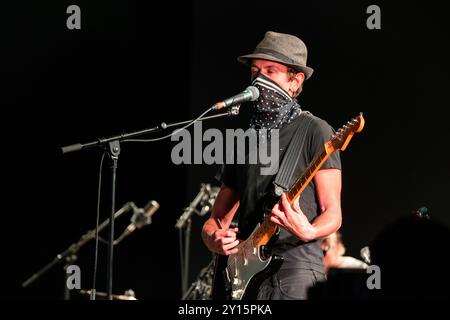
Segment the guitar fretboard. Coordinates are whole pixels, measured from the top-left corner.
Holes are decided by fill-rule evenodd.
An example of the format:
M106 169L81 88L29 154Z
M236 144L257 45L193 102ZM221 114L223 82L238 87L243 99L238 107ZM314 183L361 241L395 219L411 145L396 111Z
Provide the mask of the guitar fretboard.
M325 146L322 151L315 156L313 160L308 166L302 175L298 178L290 189L287 193L287 197L290 203L293 204L297 197L301 194L308 184L311 181L315 174L321 167L331 154L330 150L327 153L327 149Z
M298 178L290 189L287 193L287 197L291 205L293 204L297 197L301 194L308 184L312 179L317 171L318 171L334 150L332 148L329 144L325 144L322 151L317 154L302 175ZM266 245L277 230L277 225L270 220L270 215L268 215L263 221L259 227L253 235L251 240L254 247L264 245Z

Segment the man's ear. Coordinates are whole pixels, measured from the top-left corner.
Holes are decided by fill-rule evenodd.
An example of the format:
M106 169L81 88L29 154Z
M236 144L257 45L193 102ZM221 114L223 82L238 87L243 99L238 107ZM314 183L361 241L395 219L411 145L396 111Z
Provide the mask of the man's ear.
M295 75L291 80L290 91L293 93L297 92L297 91L302 85L305 79L305 76L303 72L299 72L295 74Z

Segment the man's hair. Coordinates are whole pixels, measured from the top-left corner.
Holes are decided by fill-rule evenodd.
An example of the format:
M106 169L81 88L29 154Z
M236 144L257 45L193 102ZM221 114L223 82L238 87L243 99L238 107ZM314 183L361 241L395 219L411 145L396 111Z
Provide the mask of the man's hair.
M287 69L289 79L291 80L299 73L304 73L302 72L290 67L288 67L288 71ZM293 97L295 98L299 96L303 89L304 80L298 89L294 94Z

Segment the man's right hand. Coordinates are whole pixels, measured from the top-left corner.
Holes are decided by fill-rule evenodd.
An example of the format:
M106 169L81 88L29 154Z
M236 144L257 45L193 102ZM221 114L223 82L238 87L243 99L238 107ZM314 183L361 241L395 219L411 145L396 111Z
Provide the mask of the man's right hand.
M235 254L239 251L237 247L241 241L236 238L237 231L238 233L238 228L233 228L231 229L217 229L211 236L211 245L210 249L215 252L224 255L228 255Z

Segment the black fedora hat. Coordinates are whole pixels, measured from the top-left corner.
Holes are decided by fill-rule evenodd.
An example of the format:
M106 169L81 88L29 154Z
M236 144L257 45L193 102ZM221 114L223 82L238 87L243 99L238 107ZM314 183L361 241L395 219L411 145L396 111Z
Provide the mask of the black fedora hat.
M256 46L256 47L253 53L237 57L239 61L245 64L250 64L252 59L259 59L273 61L280 63L293 68L296 70L305 74L305 79L308 79L312 74L314 70L306 65L307 59L307 49L305 43L297 37L289 34L280 33L269 31L265 33L263 40Z

